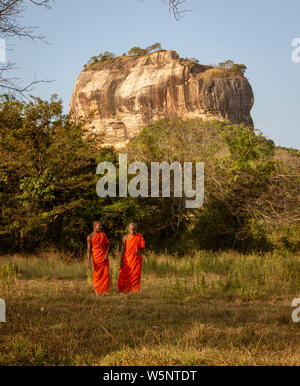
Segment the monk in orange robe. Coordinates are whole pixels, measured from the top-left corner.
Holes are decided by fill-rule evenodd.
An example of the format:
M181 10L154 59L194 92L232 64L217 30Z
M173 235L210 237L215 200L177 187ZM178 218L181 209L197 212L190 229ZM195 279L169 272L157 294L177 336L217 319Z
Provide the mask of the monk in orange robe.
M101 295L99 294L107 295L111 287L109 269L109 261L108 257L109 255L110 243L106 235L102 230L102 225L99 221L95 221L93 225L93 231L87 238L87 250L88 266L92 265L91 264L91 258L93 262L93 277L92 281L95 291L96 295Z
M129 226L129 234L125 236L123 240L123 244L121 252L121 262L119 268L120 272L118 280L118 290L125 293L136 292L140 290L141 273L142 263L142 256L141 252L145 249L145 243L144 239L141 234L137 234L137 228L136 224L132 223Z

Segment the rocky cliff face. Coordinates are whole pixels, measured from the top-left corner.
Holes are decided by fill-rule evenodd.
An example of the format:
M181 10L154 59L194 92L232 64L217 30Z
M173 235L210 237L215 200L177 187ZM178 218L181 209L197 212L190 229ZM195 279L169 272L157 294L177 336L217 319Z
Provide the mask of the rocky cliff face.
M201 118L205 120L213 120L228 121L234 123L244 123L251 127L253 123L250 113L254 100L252 89L247 79L242 75L200 64L180 58L176 52L163 50L141 57L121 57L101 63L97 63L87 66L78 77L70 103L70 114L76 121L90 117L90 123L86 125L85 129L104 135L104 144L119 147L125 144L148 124L160 119L180 117L186 119Z

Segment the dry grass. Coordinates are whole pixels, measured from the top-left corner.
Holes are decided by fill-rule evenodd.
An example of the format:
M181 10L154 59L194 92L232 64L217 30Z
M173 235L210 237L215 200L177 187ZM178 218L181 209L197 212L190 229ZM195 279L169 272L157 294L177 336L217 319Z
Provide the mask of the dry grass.
M211 254L203 252L191 259L175 260L169 257L149 255L145 258L141 292L133 295L120 295L116 293L117 262L111 261L113 284L112 294L108 297L95 297L90 284L91 274L81 262L67 264L54 257L42 258L0 257L1 297L7 301L7 323L0 325L0 365L300 365L300 325L291 321L291 302L294 297L299 297L299 258L286 256L265 256L264 264L260 257L231 254ZM232 284L231 291L227 280L232 269L238 271L241 287ZM256 289L247 297L238 289L246 285L247 280L245 272L249 272L247 293L256 286L265 293L261 297ZM211 284L220 281L227 282L227 287L211 288ZM259 282L251 277L255 266ZM261 280L263 271L266 277Z

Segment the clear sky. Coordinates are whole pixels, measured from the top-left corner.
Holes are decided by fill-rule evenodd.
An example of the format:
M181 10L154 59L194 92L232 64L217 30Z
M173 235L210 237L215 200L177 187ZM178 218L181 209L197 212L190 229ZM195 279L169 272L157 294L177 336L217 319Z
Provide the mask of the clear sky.
M300 63L296 64L291 60L293 38L300 38L300 0L294 0L186 0L185 8L189 9L184 18L177 22L169 12L167 5L161 0L56 0L51 10L29 6L23 22L30 25L39 26L38 32L46 36L48 43L11 39L6 41L13 50L8 52L8 60L18 63L17 76L28 82L34 79L54 79L53 83L39 84L31 93L46 99L56 92L63 100L66 112L76 79L85 63L93 56L105 51L110 51L118 55L128 51L133 46L145 47L159 41L163 48L176 50L182 57L197 57L202 64L215 64L228 59L248 65L246 75L252 85L255 96L255 104L252 113L256 128L262 130L263 134L273 139L277 145L300 149L299 115L300 111Z

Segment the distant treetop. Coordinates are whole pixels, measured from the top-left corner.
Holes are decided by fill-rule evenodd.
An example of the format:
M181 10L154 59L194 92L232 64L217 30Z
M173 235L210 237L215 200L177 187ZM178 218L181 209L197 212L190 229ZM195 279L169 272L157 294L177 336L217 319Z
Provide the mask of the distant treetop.
M219 63L219 67L224 69L228 69L229 70L238 73L242 73L240 74L244 75L247 68L247 66L243 64L235 64L234 61L231 60L227 60L227 61Z
M133 57L138 57L143 56L162 50L161 43L155 43L145 48L143 48L136 46L132 47L127 53L123 53L122 57L126 56ZM238 64L231 60L227 60L218 64L218 68L222 69L227 70L234 73L244 75L247 68L245 64ZM109 51L105 51L105 52L91 58L84 67L88 66L95 63L108 61L117 58L117 56ZM199 59L192 57L194 58L187 58L185 59L191 61L199 64Z
M145 48L141 48L136 46L131 48L126 55L124 52L122 56L142 56L161 50L161 43L155 43ZM116 55L110 52L106 51L104 53L100 53L99 55L91 57L84 67L88 66L92 64L100 62L104 62L108 60L116 59Z
M128 51L128 55L131 56L143 56L148 54L162 49L161 47L161 43L155 43L145 48L136 47L136 46L132 48Z
M115 55L113 53L106 51L104 53L100 53L99 55L91 57L89 61L88 61L86 65L89 65L94 63L106 61L106 60L115 58Z

